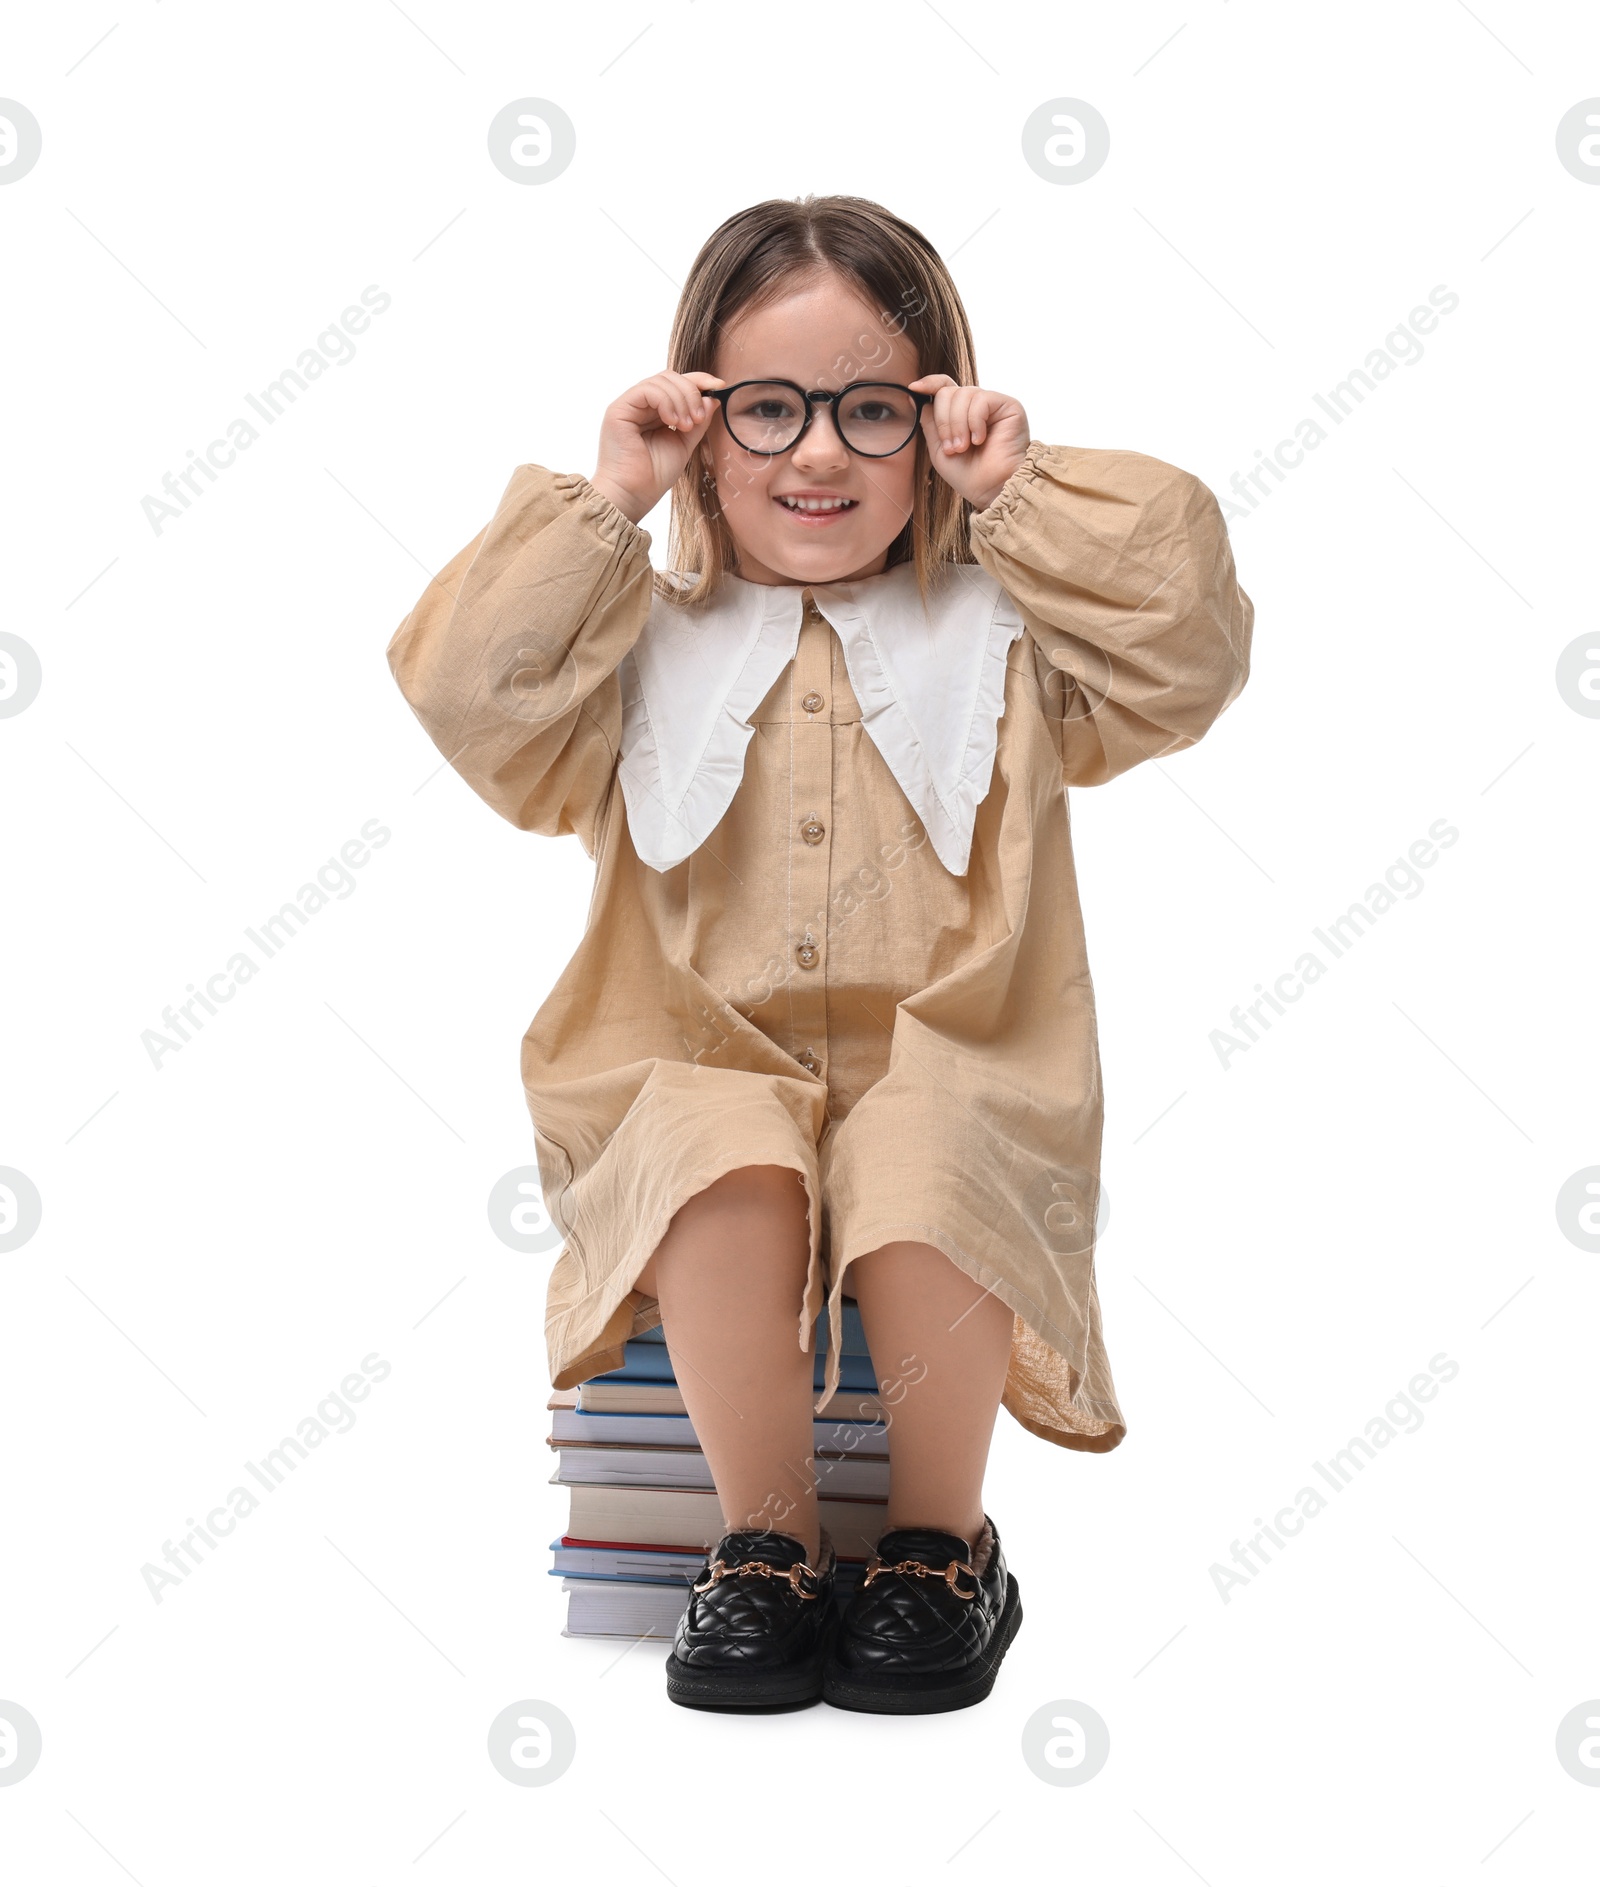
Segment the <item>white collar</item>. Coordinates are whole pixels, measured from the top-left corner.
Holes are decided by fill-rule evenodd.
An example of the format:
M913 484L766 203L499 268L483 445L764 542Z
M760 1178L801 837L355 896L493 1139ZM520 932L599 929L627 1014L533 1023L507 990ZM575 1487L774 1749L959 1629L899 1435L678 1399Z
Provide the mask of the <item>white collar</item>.
M1004 697L1006 651L1025 626L1017 606L994 577L977 564L947 564L923 609L912 565L904 563L870 579L811 587L817 607L839 636L864 727L924 825L940 862L956 877L966 872L976 811L990 787ZM703 612L686 611L656 593L642 634L618 668L623 702L619 769L633 845L641 861L664 873L694 852L724 816L742 777L751 716L796 654L803 615L801 585L761 586L730 575Z

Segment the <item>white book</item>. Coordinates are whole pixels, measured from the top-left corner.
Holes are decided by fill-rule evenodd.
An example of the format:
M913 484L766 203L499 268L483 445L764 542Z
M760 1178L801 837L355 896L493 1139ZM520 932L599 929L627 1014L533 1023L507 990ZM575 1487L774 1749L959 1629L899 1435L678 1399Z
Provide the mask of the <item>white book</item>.
M561 1586L569 1601L565 1636L671 1640L690 1597L688 1585L672 1587L655 1584L637 1584L609 1578L567 1577Z
M675 1552L669 1549L568 1546L559 1538L552 1543L553 1576L569 1575L596 1578L616 1578L637 1583L687 1582L698 1576L705 1562L699 1551Z
M711 1489L714 1483L706 1458L700 1449L629 1448L595 1444L569 1445L558 1450L559 1465L552 1479L553 1484L643 1486L679 1489ZM889 1463L886 1457L814 1456L813 1470L819 1495L887 1499L889 1488Z
M716 1493L631 1486L571 1485L569 1491L571 1506L567 1537L574 1540L615 1545L697 1547L708 1552L725 1531ZM886 1526L886 1500L823 1497L818 1503L821 1524L828 1532L839 1555L866 1560ZM782 1518L776 1515L770 1524L782 1530Z
M671 1587L654 1584L633 1584L607 1579L565 1578L561 1589L568 1597L566 1636L671 1639L689 1599L688 1586Z

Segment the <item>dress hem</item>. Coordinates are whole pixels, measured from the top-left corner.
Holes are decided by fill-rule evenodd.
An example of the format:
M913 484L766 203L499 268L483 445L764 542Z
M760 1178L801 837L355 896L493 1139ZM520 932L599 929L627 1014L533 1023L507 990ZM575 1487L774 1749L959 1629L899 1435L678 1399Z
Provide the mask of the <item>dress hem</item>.
M1107 1452L1119 1445L1127 1430L1118 1404L1078 1393L1089 1373L1086 1346L1074 1346L1070 1338L1029 1298L987 1264L967 1252L937 1226L904 1221L889 1221L876 1228L855 1234L835 1268L829 1291L830 1333L835 1327L834 1315L850 1264L891 1242L909 1239L935 1247L978 1285L1000 1299L1014 1315L1065 1362L1073 1387L1069 1413L1080 1414L1085 1426L1053 1429L1019 1412L1009 1372L1001 1403L1019 1424L1035 1436L1078 1451Z
M566 1389L624 1364L623 1344L630 1338L661 1323L658 1299L653 1311L636 1306L626 1331L613 1331L619 1308L634 1293L637 1277L659 1246L675 1214L684 1204L725 1175L749 1165L779 1165L799 1174L806 1190L809 1254L798 1327L798 1345L806 1348L815 1322L821 1279L820 1244L821 1200L805 1165L781 1158L752 1159L748 1152L740 1156L720 1159L697 1171L676 1191L675 1201L638 1242L641 1254L616 1265L604 1282L545 1326L553 1389ZM573 1328L586 1328L592 1332L586 1343L571 1344ZM557 1368L554 1358L565 1349L568 1359Z

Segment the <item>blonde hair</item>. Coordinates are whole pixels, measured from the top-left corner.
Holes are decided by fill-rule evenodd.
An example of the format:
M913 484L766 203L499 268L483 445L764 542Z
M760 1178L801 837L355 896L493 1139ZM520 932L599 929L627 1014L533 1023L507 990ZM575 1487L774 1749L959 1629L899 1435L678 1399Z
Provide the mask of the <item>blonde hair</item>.
M946 264L921 232L873 201L844 194L761 201L731 216L705 241L691 268L673 321L668 364L675 372L712 371L720 332L745 311L762 306L829 271L841 276L876 308L887 338L903 332L915 348L920 374L945 373L962 386L977 383L971 327ZM685 592L658 576L658 592L690 607L708 602L737 563L736 545L720 506L707 448L709 430L672 489L669 567L700 579ZM967 534L972 508L934 469L919 425L912 516L888 550L886 568L912 561L924 601L936 574L947 564L974 562ZM847 371L846 378L870 378L869 368Z

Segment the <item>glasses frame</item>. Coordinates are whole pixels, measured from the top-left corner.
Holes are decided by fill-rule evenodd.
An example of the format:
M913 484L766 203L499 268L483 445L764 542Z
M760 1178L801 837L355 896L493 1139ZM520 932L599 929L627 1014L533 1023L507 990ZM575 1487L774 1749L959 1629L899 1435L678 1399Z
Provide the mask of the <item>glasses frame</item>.
M900 383L872 380L855 381L834 392L807 390L788 380L763 377L741 381L721 389L701 389L704 396L718 401L721 408L723 424L730 437L741 450L767 458L780 456L796 448L811 426L817 405L829 405L836 435L850 452L871 459L886 459L906 449L918 437L923 410L933 402L934 395L918 392ZM805 417L795 437L784 447L772 452L745 445L737 437L728 421L726 401L731 394L748 385L778 386L793 391L805 405ZM838 402L854 391L872 387L888 387L907 395L915 402L916 412L911 431L901 444L887 453L869 453L853 445L837 421Z

